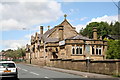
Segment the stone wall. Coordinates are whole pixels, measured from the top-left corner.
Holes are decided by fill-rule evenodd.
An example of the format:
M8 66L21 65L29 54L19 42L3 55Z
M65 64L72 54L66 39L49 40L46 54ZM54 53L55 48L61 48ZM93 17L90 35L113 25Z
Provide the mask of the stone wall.
M93 60L95 61L91 60L79 60L65 59L51 59L49 63L48 65L47 63L47 66L59 68L67 69L80 71L87 72L98 73L102 74L115 75L120 75L120 60Z
M31 64L42 66L45 66L46 63L47 62L42 59L31 59ZM25 61L27 62L25 63L30 64L30 59L29 59Z

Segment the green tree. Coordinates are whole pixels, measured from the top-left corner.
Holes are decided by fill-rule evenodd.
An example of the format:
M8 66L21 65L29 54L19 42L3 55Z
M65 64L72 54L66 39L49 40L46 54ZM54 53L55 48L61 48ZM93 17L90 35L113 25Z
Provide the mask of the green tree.
M109 59L120 59L120 40L108 40L108 44L107 57Z
M89 23L84 30L80 31L80 35L81 34L84 36L89 36L89 38L93 38L93 27L97 27L97 29L98 39L101 35L102 36L109 34L110 34L111 30L111 28L107 22L99 22L101 23L97 22L91 22L93 23Z
M22 57L24 60L25 53L26 53L25 49L21 48L19 48L19 50L18 48L16 52L18 55L18 57Z
M6 52L6 56L9 57L14 58L12 59L17 59L22 57L24 60L25 53L25 49L21 48L16 49L18 50L7 50Z
M7 51L6 54L6 56L11 58L16 59L17 57L16 51Z
M118 22L117 22L112 26L112 30L111 34L114 35L120 35L120 23Z
M85 29L81 30L80 29L80 34L82 34L84 36L88 36L89 38L93 38L93 27L97 27L97 29L98 39L100 36L109 35L120 35L120 23L118 22L113 23L115 24L111 23L110 25L106 22L92 22L88 24Z

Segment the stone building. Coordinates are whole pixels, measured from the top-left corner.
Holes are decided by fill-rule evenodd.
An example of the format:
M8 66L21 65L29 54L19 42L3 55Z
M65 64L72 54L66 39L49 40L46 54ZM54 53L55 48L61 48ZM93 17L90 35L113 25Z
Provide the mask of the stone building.
M38 63L45 60L56 59L87 59L91 59L98 60L105 59L105 53L107 49L107 42L103 40L98 39L97 36L97 29L95 26L93 29L93 39L91 39L87 37L83 36L76 31L74 27L70 24L66 18L66 14L65 17L64 15L65 19L64 18L63 22L51 29L50 30L50 26L48 26L48 30L44 33L43 32L43 26L40 26L40 33L39 35L36 31L35 36L31 36L31 45L27 45L26 48L27 51L26 56L27 61L33 62L37 64L40 64Z

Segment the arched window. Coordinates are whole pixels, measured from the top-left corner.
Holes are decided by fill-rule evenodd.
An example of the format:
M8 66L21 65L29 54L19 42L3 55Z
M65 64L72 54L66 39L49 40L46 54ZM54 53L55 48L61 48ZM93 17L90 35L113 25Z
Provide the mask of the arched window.
M82 47L79 47L79 54L82 54Z
M94 52L94 46L92 46L92 55L96 54Z
M79 47L76 47L76 54L79 54Z
M98 48L96 48L96 55L100 54L98 52Z
M76 48L72 47L72 54L75 54L75 49Z
M102 55L102 48L99 48L99 55Z

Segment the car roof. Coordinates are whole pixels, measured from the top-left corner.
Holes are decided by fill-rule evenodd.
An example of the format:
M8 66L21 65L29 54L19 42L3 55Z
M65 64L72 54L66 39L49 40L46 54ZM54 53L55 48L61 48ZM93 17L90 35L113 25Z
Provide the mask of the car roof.
M12 61L0 61L0 63L15 63Z

